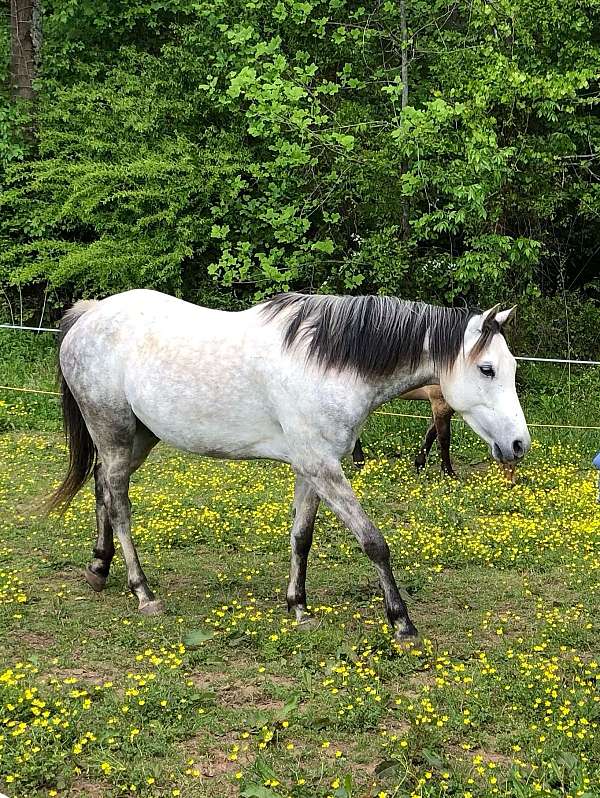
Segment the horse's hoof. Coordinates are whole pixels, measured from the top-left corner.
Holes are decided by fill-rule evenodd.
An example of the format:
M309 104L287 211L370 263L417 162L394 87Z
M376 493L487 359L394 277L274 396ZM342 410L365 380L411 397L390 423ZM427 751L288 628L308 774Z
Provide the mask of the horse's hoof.
M397 621L394 625L394 639L403 649L408 651L416 646L419 640L419 632L411 621Z
M84 572L84 576L87 582L92 588L95 592L101 592L104 588L106 584L107 578L92 571L88 565Z
M151 600L153 601L148 601L142 604L140 604L139 609L140 613L147 616L154 616L163 614L165 611L165 606L163 601L159 600Z
M289 606L289 612L293 612L295 616L295 620L298 628L305 630L314 628L317 624L315 618L307 610L303 605Z

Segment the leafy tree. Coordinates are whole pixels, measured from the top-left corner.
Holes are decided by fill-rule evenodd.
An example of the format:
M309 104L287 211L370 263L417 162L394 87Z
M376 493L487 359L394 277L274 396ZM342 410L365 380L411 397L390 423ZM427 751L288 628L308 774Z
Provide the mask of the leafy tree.
M243 302L281 290L379 291L446 302L539 294L585 285L592 296L598 275L596 255L600 201L596 171L598 141L598 0L476 0L468 5L414 0L363 5L353 0L176 0L123 2L71 0L45 3L43 69L39 79L38 148L33 154L15 136L15 108L6 98L0 130L2 170L0 275L6 289L50 284L61 299L80 293L102 294L136 285L155 286L213 304Z

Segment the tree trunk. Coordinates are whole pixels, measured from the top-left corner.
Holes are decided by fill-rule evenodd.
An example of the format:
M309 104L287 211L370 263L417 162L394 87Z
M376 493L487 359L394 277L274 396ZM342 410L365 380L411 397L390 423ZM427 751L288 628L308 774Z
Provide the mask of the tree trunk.
M402 86L401 107L403 111L408 104L408 37L406 15L405 0L400 0L400 17L402 50L401 55L401 74Z
M36 76L41 48L41 0L10 0L11 63L10 75L11 91L13 97L29 100L35 99L35 91L33 85Z
M409 94L408 77L408 34L406 14L405 0L400 0L399 6L400 12L401 42L401 75L402 85L401 106L402 112L407 107ZM402 230L403 236L406 240L410 233L410 229L408 199L406 198L403 203L402 214ZM401 166L402 173L406 172L408 168L407 162L403 162Z

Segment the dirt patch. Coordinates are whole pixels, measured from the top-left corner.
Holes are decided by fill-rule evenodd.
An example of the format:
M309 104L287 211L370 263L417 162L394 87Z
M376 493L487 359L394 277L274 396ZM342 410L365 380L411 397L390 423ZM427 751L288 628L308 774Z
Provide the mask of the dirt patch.
M48 680L53 679L60 681L67 679L75 679L91 685L101 685L111 678L110 673L104 673L86 668L65 668L63 669L57 669L51 672L48 676Z
M290 688L298 688L298 681L292 678L281 675L277 675L269 674L266 678L266 680L278 686Z
M388 736L396 735L398 737L404 737L411 731L411 724L407 721L396 718L391 718L384 723L383 727L388 734Z
M262 710L269 710L274 711L280 709L284 706L284 702L265 696L258 686L250 684L233 683L219 691L219 699L227 706L233 708L254 708Z
M190 674L189 678L198 689L203 690L216 690L224 681L222 672L214 672L208 671L206 672Z
M82 779L78 779L71 786L68 793L69 798L104 798L110 788L106 785Z
M201 772L203 777L208 778L216 778L225 774L233 773L241 768L246 762L245 758L238 755L238 759L231 761L230 754L227 750L213 750L207 753L197 765Z
M266 711L276 711L282 709L285 702L266 695L263 689L263 685L268 685L268 682L231 681L223 677L222 673L214 672L206 672L199 674L192 674L190 678L199 690L214 692L218 700L224 705L230 708L243 708L248 709L253 708ZM280 684L287 687L295 684L293 680L269 676L269 680L279 686Z
M19 644L35 650L41 650L46 649L54 645L56 641L55 637L49 634L40 632L27 632L20 631L18 634L18 638Z

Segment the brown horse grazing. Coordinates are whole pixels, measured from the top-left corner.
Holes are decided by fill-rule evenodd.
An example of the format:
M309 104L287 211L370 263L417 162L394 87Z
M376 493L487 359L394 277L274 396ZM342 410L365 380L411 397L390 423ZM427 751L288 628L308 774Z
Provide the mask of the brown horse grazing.
M432 419L414 461L417 471L421 471L425 465L432 446L437 438L440 451L442 472L446 475L452 477L456 476L450 455L451 427L451 421L454 411L444 398L439 385L427 385L402 394L400 398L407 400L429 400L431 407ZM365 463L365 457L360 438L356 442L352 455L354 464L360 468ZM515 484L515 467L511 464L503 464L503 472L510 483Z

